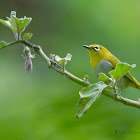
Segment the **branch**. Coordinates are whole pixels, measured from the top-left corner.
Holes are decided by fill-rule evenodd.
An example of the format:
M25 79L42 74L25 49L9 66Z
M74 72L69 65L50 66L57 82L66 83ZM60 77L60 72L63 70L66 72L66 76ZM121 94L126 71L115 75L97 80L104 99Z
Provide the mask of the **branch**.
M69 72L65 70L63 71L62 67L54 61L52 60L45 54L40 46L33 44L25 40L17 40L19 41L15 41L10 43L6 46L3 48L16 44L21 43L28 46L29 47L34 49L36 53L38 53L42 58L48 65L48 67L53 69L55 70L66 77L66 78L71 80L85 87L90 85L92 84L87 81L82 79L81 79L75 76ZM123 104L137 108L139 108L140 110L140 102L138 101L131 100L118 95L116 96L110 91L106 89L101 93L104 95L116 101L123 103Z

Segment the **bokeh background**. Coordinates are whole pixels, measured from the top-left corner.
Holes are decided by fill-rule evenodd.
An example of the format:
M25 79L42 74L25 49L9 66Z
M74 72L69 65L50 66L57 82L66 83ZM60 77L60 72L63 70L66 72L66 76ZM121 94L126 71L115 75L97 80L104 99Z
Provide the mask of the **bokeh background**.
M23 49L23 45L16 45L4 49L0 51L0 140L73 140L91 140L95 139L100 140L114 140L121 139L125 140L138 139L140 138L140 110L122 104L114 101L103 95L97 100L82 118L76 120L75 115L77 111L77 104L79 100L79 96L78 92L83 87L67 79L53 70L48 68L45 62L37 55L35 59L33 59L33 70L31 74L26 74L24 67L25 60L21 56ZM38 0L11 0L1 0L0 9L0 19L6 19L5 17L10 15L11 10L17 11L17 17L21 17L25 16L34 18L26 30L26 32L32 32L34 35L30 41L33 43L41 45L48 56L50 53L57 54L62 57L65 57L67 53L72 53L72 61L67 64L66 69L82 79L86 73L89 75L89 81L93 83L97 81L90 66L88 51L81 47L82 45L95 43L103 45L122 61L127 62L130 64L137 64L137 67L131 71L134 77L139 81L140 81L140 4L140 0L93 0ZM5 26L0 23L0 39L9 42L14 40L13 33ZM140 97L140 91L132 88L128 88L121 94L125 97L136 100Z

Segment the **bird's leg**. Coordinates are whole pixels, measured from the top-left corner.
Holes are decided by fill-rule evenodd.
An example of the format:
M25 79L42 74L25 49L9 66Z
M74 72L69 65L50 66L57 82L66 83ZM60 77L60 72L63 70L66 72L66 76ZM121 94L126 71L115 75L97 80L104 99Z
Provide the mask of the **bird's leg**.
M114 93L115 98L117 98L118 92L117 81L114 81L113 87Z
M121 96L121 91L122 93L123 89L122 87L120 91L118 94L118 96Z
M116 99L118 94L118 89L115 85L114 88L114 95Z

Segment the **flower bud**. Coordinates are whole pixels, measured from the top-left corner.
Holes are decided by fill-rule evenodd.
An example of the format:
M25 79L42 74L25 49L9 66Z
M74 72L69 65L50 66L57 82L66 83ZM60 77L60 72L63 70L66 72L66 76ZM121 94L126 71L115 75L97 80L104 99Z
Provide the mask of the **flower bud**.
M31 58L29 57L28 56L25 62L25 70L27 73L31 73L33 67Z
M33 68L33 66L31 58L35 58L35 55L32 55L29 47L27 46L25 46L23 51L23 55L22 55L25 60L26 58L25 65L25 70L27 73L31 73Z

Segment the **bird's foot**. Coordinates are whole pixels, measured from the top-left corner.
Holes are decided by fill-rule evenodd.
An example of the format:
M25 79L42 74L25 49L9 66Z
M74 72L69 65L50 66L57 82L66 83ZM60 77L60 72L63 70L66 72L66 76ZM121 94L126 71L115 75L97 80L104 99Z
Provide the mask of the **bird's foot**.
M122 93L123 89L122 87L120 91L118 94L118 96L121 96L121 91Z

